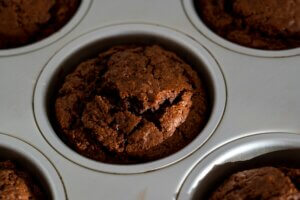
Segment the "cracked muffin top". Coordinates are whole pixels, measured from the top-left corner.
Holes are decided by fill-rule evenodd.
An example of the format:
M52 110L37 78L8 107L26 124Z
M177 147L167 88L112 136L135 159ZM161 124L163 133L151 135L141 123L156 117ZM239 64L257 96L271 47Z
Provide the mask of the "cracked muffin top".
M248 200L252 199L263 200L300 200L300 194L299 190L300 182L300 170L298 169L267 167L266 167L261 168L253 169L240 172L234 174L229 177L211 196L210 200Z
M46 199L39 186L33 182L33 181L29 174L16 168L15 164L13 162L9 161L3 161L1 162L0 163L0 200L39 200Z
M233 0L196 0L196 5L199 15L208 26L215 32L221 36L231 41L247 47L270 50L279 50L300 47L300 0Z
M50 35L58 30L69 21L76 11L79 5L80 1L78 0L0 0L0 49L4 49L13 48L26 45L42 39Z
M104 52L100 53L98 57L81 63L73 72L66 76L63 84L58 92L55 104L55 114L58 128L65 141L78 152L90 158L104 162L115 163L136 163L149 161L164 157L178 151L196 137L206 123L208 109L206 93L197 73L186 63L173 53L156 45L146 46L126 45L128 46L115 46Z

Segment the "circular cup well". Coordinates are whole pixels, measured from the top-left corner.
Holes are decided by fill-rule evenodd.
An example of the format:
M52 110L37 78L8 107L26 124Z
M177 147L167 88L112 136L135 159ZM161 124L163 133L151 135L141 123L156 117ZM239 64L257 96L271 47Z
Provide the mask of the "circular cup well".
M211 41L225 48L233 51L236 52L248 55L256 56L261 57L288 57L293 56L300 55L300 48L289 49L285 50L279 50L275 51L271 50L263 50L245 47L225 39L217 34L208 27L206 25L201 19L197 12L196 8L195 7L195 0L182 0L183 7L185 11L187 16L191 22L195 27L200 32L207 38Z
M58 200L62 200L66 199L66 195L64 187L62 182L56 170L46 157L40 153L40 152L30 145L20 140L10 136L4 134L0 134L0 160L10 160L16 163L20 168L34 176L34 178L42 187L44 192L46 192L48 199Z
M54 33L47 37L43 39L27 45L19 47L8 49L1 49L0 52L0 57L16 55L25 53L37 50L54 42L61 38L68 33L77 26L82 19L84 17L88 10L92 1L93 0L81 0L79 7L72 18L60 29L58 30Z
M187 36L174 30L156 25L134 24L122 24L102 28L86 34L78 38L67 45L52 57L40 75L35 89L34 100L34 112L37 124L45 138L53 148L68 159L78 164L87 168L99 171L111 173L140 173L155 170L177 162L196 150L207 140L214 131L222 117L225 108L226 94L225 83L221 72L217 63L210 53L202 46ZM80 155L65 145L57 135L51 124L51 113L48 106L53 102L54 92L60 82L68 72L73 69L81 62L89 58L97 56L98 53L114 45L125 44L132 44L130 43L159 44L169 50L174 51L196 69L202 77L209 91L210 100L212 103L211 110L211 114L208 122L197 138L187 146L178 152L165 158L147 163L131 165L118 165L106 164L89 159Z
M242 138L226 144L214 151L196 165L183 184L178 195L178 200L210 199L208 198L216 188L227 178L234 173L245 170L264 166L295 167L300 168L300 157L298 156L300 152L300 136L296 134L282 133L265 133L261 134Z

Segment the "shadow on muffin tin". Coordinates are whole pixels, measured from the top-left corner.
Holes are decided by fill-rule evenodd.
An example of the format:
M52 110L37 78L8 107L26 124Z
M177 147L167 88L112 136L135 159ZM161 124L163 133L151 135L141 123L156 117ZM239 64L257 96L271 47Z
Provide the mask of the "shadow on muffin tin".
M66 199L66 195L64 186L59 175L56 170L53 166L47 159L44 155L43 155L36 149L30 145L16 138L0 133L0 161L10 160L17 164L17 168L18 167L32 175L37 182L42 188L44 193L46 193L47 199L59 199L63 200Z
M238 53L259 57L270 57L275 58L296 56L300 55L300 48L297 48L285 50L263 50L245 47L227 40L215 33L209 28L204 23L199 16L195 7L195 0L181 0L183 8L187 16L190 21L199 32L203 34L206 38L215 43L227 49Z
M209 138L216 128L223 115L226 102L226 93L225 82L221 71L216 61L208 51L202 46L187 36L176 31L156 25L136 24L121 24L98 29L86 34L76 39L67 45L56 54L48 63L41 73L36 86L34 96L34 112L36 121L39 128L48 143L62 155L68 159L80 165L90 169L103 172L120 174L137 173L152 171L167 166L180 160L187 156L199 148ZM127 44L133 44L158 44L169 50L175 52L198 71L202 80L204 81L209 93L211 105L211 114L208 122L199 135L187 146L178 152L165 158L158 160L146 163L131 165L120 165L106 164L92 160L80 155L71 149L59 138L55 132L55 128L51 122L51 113L50 104L53 103L54 92L65 76L81 62L89 58L96 57L102 51L114 45Z
M26 53L34 51L40 49L53 43L61 38L67 34L75 28L80 22L84 17L88 11L91 5L92 1L93 0L81 0L81 3L78 9L74 15L67 24L65 24L62 28L58 30L54 33L47 37L39 41L23 46L15 48L7 49L1 49L0 52L0 57L17 55Z
M178 195L178 200L208 199L214 190L227 178L234 173L241 171L265 166L284 167L300 167L300 157L298 156L300 152L300 136L296 134L284 133L266 133L242 138L226 144L214 151L196 165L183 184Z

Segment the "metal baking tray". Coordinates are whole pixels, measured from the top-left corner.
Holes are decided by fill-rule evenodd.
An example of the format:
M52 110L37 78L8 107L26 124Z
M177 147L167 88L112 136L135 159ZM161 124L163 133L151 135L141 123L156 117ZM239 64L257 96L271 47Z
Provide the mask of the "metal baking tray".
M213 33L201 22L194 9L192 0L113 0L82 0L80 8L70 22L59 31L46 39L27 46L8 50L0 50L0 152L0 156L9 157L23 163L28 163L25 167L35 172L53 199L106 199L113 200L192 199L205 193L204 181L211 183L214 179L210 175L214 165L235 161L246 160L272 151L299 147L298 136L300 129L299 117L300 113L300 78L300 48L281 51L267 51L251 49L230 43ZM193 64L202 75L208 87L212 103L212 113L208 123L195 140L182 150L168 157L144 164L130 165L113 165L96 162L81 156L68 148L56 135L49 121L48 102L58 78L69 71L71 66L111 45L131 42L157 43L166 46ZM282 132L282 134L276 134L272 132ZM190 176L195 176L196 181Z

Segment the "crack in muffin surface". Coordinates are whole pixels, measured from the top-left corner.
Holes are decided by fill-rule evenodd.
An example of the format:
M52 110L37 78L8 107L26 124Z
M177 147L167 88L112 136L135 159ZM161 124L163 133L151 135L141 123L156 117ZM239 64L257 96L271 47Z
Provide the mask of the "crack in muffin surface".
M55 106L56 119L58 123L58 128L67 142L80 153L96 160L112 163L136 163L149 161L164 157L178 151L196 137L206 123L208 112L208 105L206 91L197 73L187 64L175 54L156 45L149 46L126 45L122 46L115 46L99 54L97 58L91 59L80 64L73 72L66 76L65 80L57 95Z

